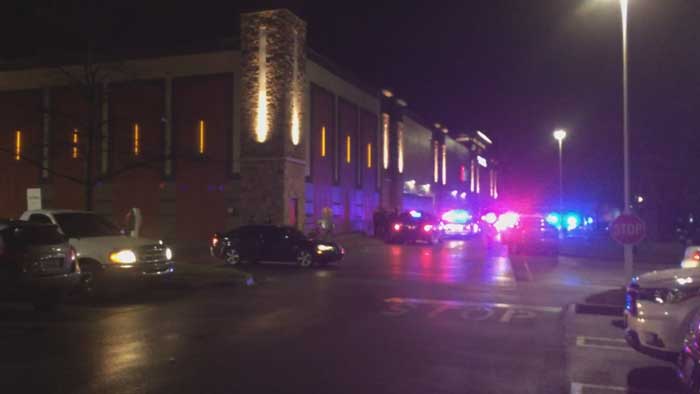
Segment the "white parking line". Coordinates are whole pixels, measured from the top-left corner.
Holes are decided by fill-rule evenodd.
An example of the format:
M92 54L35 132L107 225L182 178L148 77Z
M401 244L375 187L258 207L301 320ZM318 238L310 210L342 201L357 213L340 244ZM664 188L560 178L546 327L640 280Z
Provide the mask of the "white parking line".
M624 339L616 338L597 337L581 336L576 336L576 345L579 347L583 347L601 349L620 351L633 351L635 350L629 347Z
M531 310L541 312L554 313L558 313L562 311L562 307L531 305L525 305L502 303L480 302L459 301L447 300L425 299L393 297L385 299L385 302L392 303L420 304L427 305L463 306L481 306L495 308L518 309Z
M571 382L570 394L586 394L585 389L589 389L597 391L605 390L616 393L621 392L635 394L670 394L674 392L669 391L661 391L640 389L627 387L615 386L593 384L589 384L577 382Z

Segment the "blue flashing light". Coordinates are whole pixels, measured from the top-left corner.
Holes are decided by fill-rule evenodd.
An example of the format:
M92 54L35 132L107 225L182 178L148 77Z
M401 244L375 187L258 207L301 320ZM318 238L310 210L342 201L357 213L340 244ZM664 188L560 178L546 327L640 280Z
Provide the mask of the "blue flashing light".
M472 219L472 215L468 211L460 209L454 209L443 213L442 218L445 222L460 224L464 224L468 222Z
M566 227L567 231L571 231L577 228L581 223L579 216L575 214L571 213L566 216Z
M551 225L554 226L559 226L561 221L561 216L557 213L551 213L546 216L546 222Z
M412 210L408 212L412 218L420 218L422 217L422 213L420 211Z

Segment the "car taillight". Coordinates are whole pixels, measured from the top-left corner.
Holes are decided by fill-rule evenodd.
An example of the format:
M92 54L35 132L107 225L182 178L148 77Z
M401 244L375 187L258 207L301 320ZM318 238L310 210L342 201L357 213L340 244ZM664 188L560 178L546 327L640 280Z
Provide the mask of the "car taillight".
M69 259L71 262L75 262L77 259L77 254L76 250L72 247L71 246L69 253Z
M692 259L696 261L700 261L700 250L697 250L693 253L692 258Z
M400 231L401 227L401 224L399 223L397 223L393 225L394 232L395 231Z
M211 240L211 244L214 248L215 247L219 244L220 239L218 234L214 234Z
M423 226L423 230L426 232L431 232L433 228L433 226L429 224L427 224Z

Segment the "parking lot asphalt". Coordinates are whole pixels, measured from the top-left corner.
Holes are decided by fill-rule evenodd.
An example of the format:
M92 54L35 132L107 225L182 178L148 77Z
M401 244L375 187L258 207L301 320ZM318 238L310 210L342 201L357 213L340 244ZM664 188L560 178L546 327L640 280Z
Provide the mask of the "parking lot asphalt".
M24 304L0 303L0 392L45 393L447 393L569 393L624 392L630 388L647 392L673 392L673 371L670 365L633 352L621 341L622 331L613 324L616 317L576 314L572 304L617 286L561 264L558 257L533 259L537 267L525 267L518 258L511 259L503 247L486 248L478 240L445 242L439 245L387 245L375 240L354 241L343 262L329 267L304 270L292 265L268 264L243 265L239 269L255 278L255 285L249 287L240 281L211 281L201 287L159 286L137 292L128 290L110 299L94 301L73 300L56 312L39 314Z

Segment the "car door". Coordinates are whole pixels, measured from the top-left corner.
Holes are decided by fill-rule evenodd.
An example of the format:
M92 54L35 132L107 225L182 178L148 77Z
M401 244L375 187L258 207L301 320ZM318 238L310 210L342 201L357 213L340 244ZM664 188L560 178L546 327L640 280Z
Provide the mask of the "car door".
M262 236L262 229L258 226L247 226L241 228L238 232L238 234L233 244L237 249L243 259L253 259L255 260L260 258L261 242Z
M282 228L270 226L263 230L261 255L263 260L272 261L285 261L284 240L284 232Z

